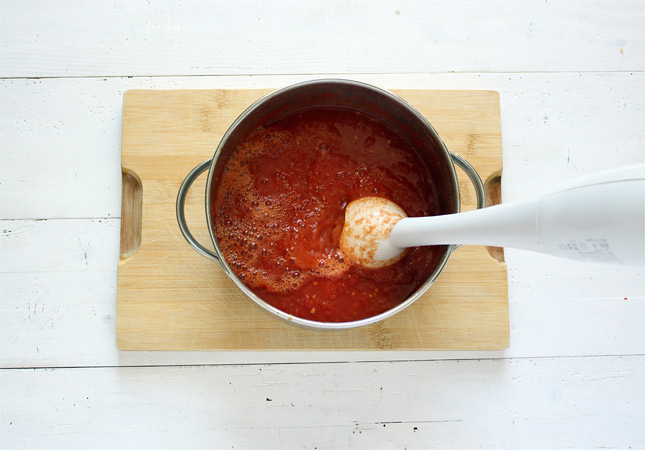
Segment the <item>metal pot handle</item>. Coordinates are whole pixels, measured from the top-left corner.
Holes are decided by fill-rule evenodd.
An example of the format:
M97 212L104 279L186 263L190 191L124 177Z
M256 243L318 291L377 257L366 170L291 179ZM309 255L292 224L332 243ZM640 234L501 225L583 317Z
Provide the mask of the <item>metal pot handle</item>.
M179 227L184 237L193 248L199 253L209 259L220 262L219 258L216 253L200 244L193 236L188 228L185 217L185 201L189 188L198 177L209 168L212 160L208 159L200 164L190 171L182 183L179 189L176 202L176 214Z
M486 207L486 197L485 188L483 183L479 175L474 167L466 160L462 157L453 153L449 153L454 163L458 165L467 175L470 179L474 187L476 192L477 202L477 209L481 209Z
M486 207L486 195L484 185L477 171L467 160L460 156L451 152L449 153L454 163L458 165L467 175L471 181L476 192L477 202L477 210ZM456 250L462 245L453 245L452 248Z

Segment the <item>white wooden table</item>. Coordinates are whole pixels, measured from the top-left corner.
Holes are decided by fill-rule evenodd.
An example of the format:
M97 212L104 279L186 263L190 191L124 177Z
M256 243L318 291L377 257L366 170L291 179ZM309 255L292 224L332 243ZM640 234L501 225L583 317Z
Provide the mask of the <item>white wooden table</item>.
M503 1L419 2L193 1L0 1L0 407L0 449L41 448L339 448L645 448L645 269L587 265L508 249L511 348L500 352L119 352L115 346L116 271L119 249L120 183L120 128L123 91L134 88L273 88L309 78L340 76L366 81L386 88L493 89L500 92L504 159L503 201L517 200L581 174L645 161L645 4L641 1Z

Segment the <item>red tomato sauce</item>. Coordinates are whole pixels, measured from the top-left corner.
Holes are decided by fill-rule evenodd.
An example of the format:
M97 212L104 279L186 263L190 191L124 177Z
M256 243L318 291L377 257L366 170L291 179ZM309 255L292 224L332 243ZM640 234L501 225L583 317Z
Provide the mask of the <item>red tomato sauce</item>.
M392 127L379 119L358 111L326 108L314 108L284 118L256 129L238 146L228 160L215 192L211 208L215 234L228 263L242 281L266 302L294 316L322 322L347 322L378 315L398 305L411 295L432 273L441 255L441 248L423 247L409 249L401 261L389 267L378 269L355 267L346 261L338 245L344 221L344 208L352 200L367 196L380 196L396 202L411 216L433 215L439 213L431 171L407 140Z

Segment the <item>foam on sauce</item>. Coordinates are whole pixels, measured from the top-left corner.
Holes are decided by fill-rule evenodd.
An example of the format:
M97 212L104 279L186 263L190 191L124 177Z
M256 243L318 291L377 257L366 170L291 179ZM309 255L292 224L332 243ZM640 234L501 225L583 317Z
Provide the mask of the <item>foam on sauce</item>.
M432 272L439 252L430 248L411 249L399 263L384 269L366 269L350 266L338 245L344 221L344 207L354 199L369 196L380 196L396 202L411 216L436 214L431 174L409 143L387 124L366 114L347 110L317 108L292 115L270 125L257 128L235 150L228 160L215 193L211 211L216 235L228 263L242 281L268 303L297 316L314 320L334 322L356 320L384 312L407 298Z

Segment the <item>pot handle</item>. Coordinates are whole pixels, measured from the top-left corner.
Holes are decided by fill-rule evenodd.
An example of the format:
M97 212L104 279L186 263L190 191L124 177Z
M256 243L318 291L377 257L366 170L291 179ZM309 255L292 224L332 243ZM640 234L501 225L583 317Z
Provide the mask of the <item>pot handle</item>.
M179 189L176 202L176 214L179 227L184 237L193 248L200 254L209 259L219 262L219 258L216 253L200 244L193 236L188 228L185 217L185 200L189 189L195 180L204 172L209 168L212 160L208 159L197 166L190 171L182 183Z
M477 202L477 209L481 209L486 207L486 197L485 188L481 178L474 167L466 160L462 157L458 155L451 152L450 155L454 163L460 167L467 175L471 181L476 192Z

